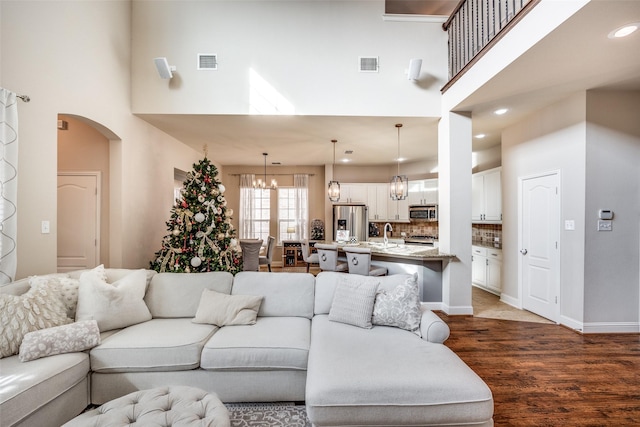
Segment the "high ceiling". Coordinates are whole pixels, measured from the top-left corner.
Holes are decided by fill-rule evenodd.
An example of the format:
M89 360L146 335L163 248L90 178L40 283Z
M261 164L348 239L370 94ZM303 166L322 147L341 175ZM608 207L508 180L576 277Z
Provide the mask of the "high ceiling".
M485 133L485 139L474 139L474 150L482 150L499 145L502 130L535 111L579 91L594 89L640 90L640 30L625 39L612 40L607 37L610 31L630 22L640 22L640 1L620 0L598 1L591 2L539 43L515 61L458 106L458 110L472 112L474 134ZM391 164L395 162L397 134L395 123L404 123L401 132L401 157L414 161L437 158L437 118L397 117L263 116L230 116L147 114L139 117L198 150L207 144L210 153L215 152L215 158L221 165L262 165L264 160L260 153L269 152L268 161L289 165L320 165L332 162L332 150L327 128L340 137L336 147L336 161L348 156L354 165ZM424 1L434 6L455 7L456 1ZM494 116L493 111L500 107L510 108L505 116ZM352 150L353 154L345 155L344 150ZM395 3L415 3L388 1L387 5Z

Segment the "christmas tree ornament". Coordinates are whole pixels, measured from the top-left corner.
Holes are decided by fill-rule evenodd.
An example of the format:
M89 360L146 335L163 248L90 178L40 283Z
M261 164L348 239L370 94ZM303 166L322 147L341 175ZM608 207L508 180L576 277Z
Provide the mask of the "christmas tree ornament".
M202 213L197 213L194 217L194 219L197 221L195 222L202 223L205 219L205 215Z
M190 263L192 267L196 268L200 266L202 262L202 261L199 257L195 257L191 259Z
M220 184L218 188L220 192L220 193L224 193L226 189L224 185Z

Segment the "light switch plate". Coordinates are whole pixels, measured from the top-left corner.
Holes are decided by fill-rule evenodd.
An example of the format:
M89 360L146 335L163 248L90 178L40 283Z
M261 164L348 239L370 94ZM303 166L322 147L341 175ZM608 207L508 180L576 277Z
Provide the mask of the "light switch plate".
M50 222L45 220L44 219L41 223L41 233L44 234L49 234L50 232Z
M612 231L612 221L610 220L598 220L597 227L597 231Z

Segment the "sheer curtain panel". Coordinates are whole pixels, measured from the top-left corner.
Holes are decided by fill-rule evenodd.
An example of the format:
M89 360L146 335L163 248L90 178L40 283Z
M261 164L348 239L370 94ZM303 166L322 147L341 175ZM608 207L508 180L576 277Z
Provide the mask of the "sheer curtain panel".
M0 87L0 179L1 183L0 212L0 283L8 283L14 280L17 266L17 253L16 249L17 233L17 179L18 157L18 124L17 95L12 92Z
M255 179L255 174L240 174L240 196L239 229L239 238L242 239L253 238L255 230L254 229L254 220L253 216L254 208L254 194L253 183Z
M296 230L296 234L302 240L308 239L308 227L309 219L308 208L309 204L308 197L308 192L309 174L294 174L295 204L295 214L296 222L295 226Z

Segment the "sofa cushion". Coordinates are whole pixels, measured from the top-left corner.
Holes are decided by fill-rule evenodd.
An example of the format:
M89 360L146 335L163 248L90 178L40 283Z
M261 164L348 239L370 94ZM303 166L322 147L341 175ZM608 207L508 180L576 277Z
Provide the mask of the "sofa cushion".
M54 290L45 282L35 286L25 293L21 295L0 294L0 358L17 354L24 335L29 332L70 323L71 319L66 317L66 308L61 299L56 295Z
M80 282L76 315L76 320L97 320L99 329L105 331L121 328L146 321L151 319L151 315L143 299L146 291L146 270L134 270L127 275L112 283L106 283L106 274L99 268L87 272L83 273L80 277Z
M363 276L354 274L348 274L339 276L339 282L334 294L334 296L329 314L329 320L344 323L363 328L372 328L372 314L379 281L374 277Z
M62 300L67 310L67 317L74 319L76 311L78 296L79 280L77 279L70 278L64 275L49 275L47 276L33 276L29 278L29 282L32 287L42 283L47 283Z
M371 329L356 328L343 324L329 321L326 315L317 315L312 322L312 340L309 358L306 393L306 401L308 416L314 425L414 425L468 425L485 423L493 418L493 401L490 389L457 355L444 345L431 343L421 339L411 332L393 327L375 326Z
M145 297L145 301L151 313L154 318L179 318L184 317L193 318L198 308L203 289L210 289L221 293L230 294L234 278L232 274L227 272L208 272L204 273L159 273L153 276Z
M310 320L299 317L258 317L256 324L249 326L227 326L222 328L208 340L202 352L201 368L211 370L305 370L307 366L307 361L310 342Z
M11 426L40 409L78 384L86 380L89 372L89 356L82 352L75 352L39 359L24 363L20 362L18 356L12 356L0 360L0 413L1 425ZM82 407L88 405L88 394Z
M316 276L315 287L315 295L314 314L328 314L332 304L335 290L339 282L340 276L348 275L348 273L344 273L324 271L320 273ZM376 276L376 280L380 282L378 290L389 290L393 289L398 285L404 283L407 279L413 276L409 274L395 274L387 276Z
M107 337L103 337L102 344L92 349L90 353L92 370L96 372L128 372L151 371L174 371L195 369L199 366L201 352L205 342L219 329L215 326L204 324L193 324L189 318L180 318L176 319L155 319L128 327Z
M311 319L313 314L315 279L312 274L304 273L281 273L253 272L245 271L237 274L233 280L232 295L258 295L264 297L258 316L263 317L280 316L288 317L295 316Z
M251 325L255 324L258 311L262 301L262 296L242 295L228 295L205 289L203 291L199 306L193 321L195 323L204 323L218 326L235 325Z
M31 332L26 334L20 346L19 359L24 362L58 354L82 351L92 348L100 343L100 333L96 320L87 320Z

